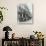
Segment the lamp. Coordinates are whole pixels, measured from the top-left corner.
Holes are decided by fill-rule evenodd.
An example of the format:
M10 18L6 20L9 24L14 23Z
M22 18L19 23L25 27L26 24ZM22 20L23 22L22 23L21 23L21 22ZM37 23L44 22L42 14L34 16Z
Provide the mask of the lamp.
M7 26L3 28L3 31L6 31L5 34L5 39L9 39L9 32L8 31L12 31L12 29L8 26Z

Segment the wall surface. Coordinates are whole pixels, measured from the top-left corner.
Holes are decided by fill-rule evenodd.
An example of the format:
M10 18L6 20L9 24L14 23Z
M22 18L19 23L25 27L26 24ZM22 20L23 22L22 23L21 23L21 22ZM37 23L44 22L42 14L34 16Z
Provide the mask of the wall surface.
M33 35L33 30L36 31L40 31L44 33L45 37L46 37L46 0L0 0L0 6L2 7L3 6L8 8L8 12L7 10L2 10L2 11L4 15L4 21L1 23L0 24L0 46L2 46L1 43L2 45L1 41L3 41L1 39L5 37L4 36L3 27L8 25L12 28L12 32L10 32L10 37L12 33L15 32L17 38L18 37L23 37L21 36L25 37L29 37L32 33ZM32 3L33 5L33 24L18 24L17 21L17 12L16 14L17 11L17 7L16 9L18 3L19 4L20 3ZM46 38L45 39L45 46L46 46ZM0 8L0 10L1 10L1 9Z

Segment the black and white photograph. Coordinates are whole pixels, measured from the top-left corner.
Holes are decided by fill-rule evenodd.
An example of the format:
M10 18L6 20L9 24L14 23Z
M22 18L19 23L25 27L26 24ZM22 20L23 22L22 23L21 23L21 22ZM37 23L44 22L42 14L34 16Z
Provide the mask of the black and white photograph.
M17 7L17 21L18 23L22 23L23 25L23 23L28 24L32 24L32 17L33 19L32 10L32 4L19 4Z

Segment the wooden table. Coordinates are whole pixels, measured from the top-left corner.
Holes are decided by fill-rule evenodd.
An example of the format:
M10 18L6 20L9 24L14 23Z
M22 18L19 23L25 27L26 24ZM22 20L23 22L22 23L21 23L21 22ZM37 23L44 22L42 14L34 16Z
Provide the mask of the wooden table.
M5 43L5 40L7 42L7 41L11 41L11 44L13 44L13 42L16 42L16 46L40 46L38 45L40 40L42 42L40 43L41 45L44 46L44 38L43 39L26 39L26 38L19 38L19 39L2 39L2 46L6 46L4 44ZM9 45L9 46L13 46L13 45ZM42 43L42 44L41 43ZM8 46L8 45L7 45Z

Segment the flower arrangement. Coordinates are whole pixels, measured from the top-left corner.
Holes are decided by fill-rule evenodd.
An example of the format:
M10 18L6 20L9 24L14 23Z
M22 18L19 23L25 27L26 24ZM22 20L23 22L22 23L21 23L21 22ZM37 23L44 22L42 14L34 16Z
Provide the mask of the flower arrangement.
M3 9L6 10L4 9L8 10L8 9L4 7L0 7L1 11L0 9L0 24L3 20L3 16L2 11Z
M35 34L33 35L37 35L38 40L39 39L42 39L44 35L42 34L44 33L40 32L36 31L37 32L33 31Z

